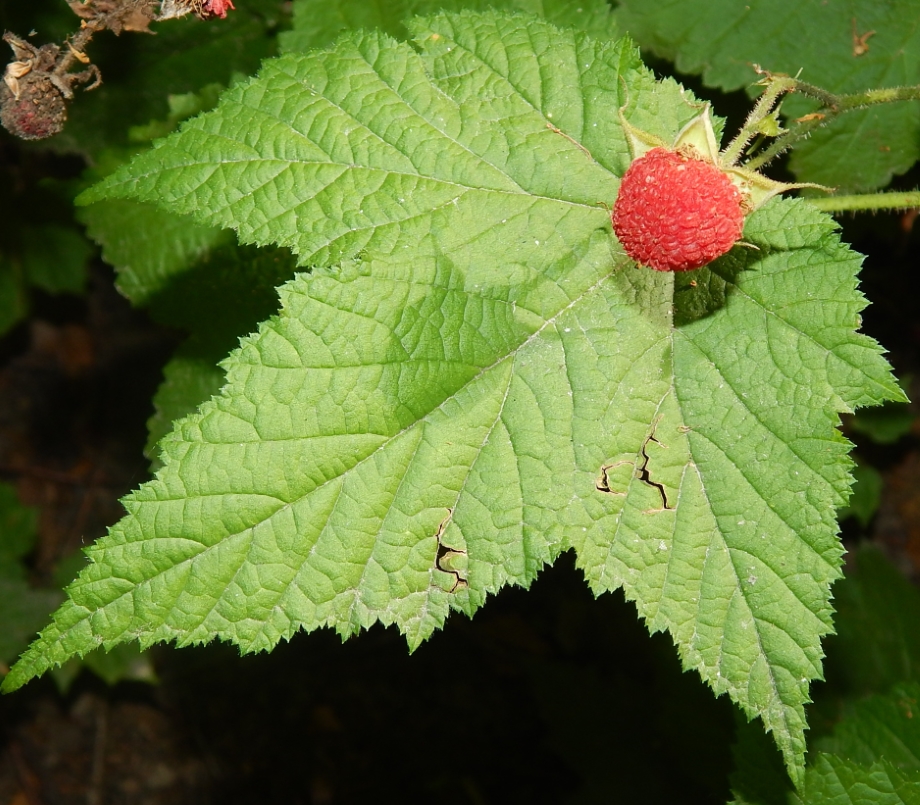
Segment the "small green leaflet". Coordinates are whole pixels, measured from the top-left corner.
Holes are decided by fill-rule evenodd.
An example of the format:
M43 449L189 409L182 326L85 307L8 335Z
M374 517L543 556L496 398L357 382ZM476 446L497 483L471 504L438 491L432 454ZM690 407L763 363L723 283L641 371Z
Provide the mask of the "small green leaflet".
M622 587L653 630L669 630L685 663L771 730L795 779L801 779L808 684L821 673L821 637L831 630L830 583L841 574L834 513L848 494L848 445L836 429L839 412L901 395L875 342L855 333L864 299L855 288L860 259L839 242L832 220L799 201L774 201L749 218L743 245L707 269L677 277L637 268L625 259L612 234L607 210L629 158L616 111L627 102L631 123L670 140L697 108L673 82L656 83L629 42L602 43L524 15L466 13L414 20L414 48L376 33L348 33L329 51L269 61L259 77L226 93L221 104L91 190L86 200L128 196L237 230L242 240L287 245L316 270L281 287L281 310L225 360L225 389L161 441L163 468L125 502L129 515L88 552L92 563L68 591L70 599L3 683L7 691L75 654L128 640L196 643L221 637L251 652L324 625L348 636L378 621L397 625L414 649L455 610L471 614L505 584L528 585L544 565L571 548L595 593Z

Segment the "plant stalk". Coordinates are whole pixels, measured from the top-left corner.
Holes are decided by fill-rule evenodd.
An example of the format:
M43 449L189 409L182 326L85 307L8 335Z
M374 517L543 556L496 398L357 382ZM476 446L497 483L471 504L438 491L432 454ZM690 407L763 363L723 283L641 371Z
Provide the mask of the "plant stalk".
M881 104L901 101L920 100L920 85L868 90L864 92L836 95L806 82L784 76L769 76L765 81L767 88L748 121L726 150L733 148L742 135L751 136L749 124L764 100L770 98L771 107L782 92L797 92L820 101L823 105L819 110L796 120L795 125L777 137L769 147L745 163L744 168L751 170L757 170L770 162L797 142L807 137L816 129L826 125L840 114Z
M808 203L827 213L892 210L916 208L920 208L920 190L913 191L891 192L820 197L810 197L803 199Z

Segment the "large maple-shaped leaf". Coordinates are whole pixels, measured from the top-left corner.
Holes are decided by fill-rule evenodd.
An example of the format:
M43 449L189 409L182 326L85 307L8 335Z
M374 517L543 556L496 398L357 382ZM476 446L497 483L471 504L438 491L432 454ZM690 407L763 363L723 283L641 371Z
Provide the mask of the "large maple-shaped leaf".
M755 0L743 4L727 0L667 0L651 3L640 0L621 0L617 13L622 28L655 53L675 61L679 71L701 74L706 84L730 91L753 84L758 78L752 66L758 64L767 70L801 76L803 80L837 93L861 92L876 88L920 84L920 27L914 0L842 4L816 0L789 3L785 0ZM855 190L867 190L885 186L895 174L906 172L920 157L920 104L915 102L886 105L848 114L816 132L793 152L790 165L800 180ZM808 102L794 97L784 105L792 119L810 110Z
M801 776L808 683L821 674L820 638L831 629L830 584L840 573L834 513L849 491L847 444L837 431L838 412L899 395L876 343L855 333L864 300L854 287L860 259L839 242L831 220L800 201L775 201L748 219L743 245L708 268L678 277L637 268L621 253L602 202L611 202L629 157L616 111L626 100L633 124L670 138L697 110L674 83L656 83L628 43L601 43L528 16L441 15L412 23L418 50L376 33L348 34L326 53L286 56L267 65L258 78L227 93L220 106L109 178L89 196L133 196L236 229L244 240L290 245L304 262L327 264L281 288L282 309L225 362L227 386L161 442L163 469L125 502L129 515L88 552L92 562L69 591L70 599L3 684L9 690L71 655L130 639L192 643L222 637L249 651L268 649L302 629L330 626L347 636L378 621L399 626L415 648L455 609L470 614L504 584L528 585L544 565L571 547L595 592L623 587L653 630L669 630L685 663L771 729L795 777Z

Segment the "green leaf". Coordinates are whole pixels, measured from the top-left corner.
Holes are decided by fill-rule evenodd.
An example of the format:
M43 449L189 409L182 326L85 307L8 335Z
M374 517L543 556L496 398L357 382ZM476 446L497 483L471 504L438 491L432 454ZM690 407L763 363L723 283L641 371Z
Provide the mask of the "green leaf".
M790 803L801 805L917 805L920 801L920 775L902 771L884 759L866 767L833 755L819 754L805 776L804 786L798 795L790 794Z
M630 49L542 27L536 44L525 42L528 29L519 17L490 25L462 26L457 33L428 31L414 23L422 53L377 32L345 35L334 52L294 55L267 62L258 78L228 90L217 109L200 117L81 196L82 204L109 198L134 198L155 203L212 225L236 228L242 242L291 246L303 265L332 264L366 250L396 253L458 247L480 220L503 222L501 237L520 241L520 260L544 259L555 232L570 213L592 211L598 223L607 217L600 205L611 200L628 161L628 147L614 111L626 102L618 80L621 64L635 91L634 123L662 134L690 120L694 110L682 101L676 85L664 84L663 95L642 93L653 81ZM497 68L475 51L478 40L507 37ZM516 58L517 41L533 55ZM471 70L469 77L454 77L452 70ZM427 241L429 232L437 232L437 247Z
M49 225L25 226L21 231L23 247L22 265L25 276L30 283L51 292L80 292L85 282L87 264L94 251L92 245L73 226Z
M25 315L28 308L22 281L22 274L18 262L0 251L0 334L4 333Z
M18 560L30 551L34 542L37 515L35 510L22 505L19 500L14 488L4 483L0 483L0 576L21 577L21 572Z
M344 30L377 29L399 38L404 38L407 33L405 21L414 16L430 14L439 11L447 11L500 9L525 12L539 16L561 27L573 27L600 38L616 38L616 24L609 5L605 0L339 0L332 4L326 0L295 0L293 30L282 32L279 37L280 52L305 52L313 48L328 47Z
M617 112L629 97L630 122L670 140L697 109L673 82L656 83L628 44L600 43L529 17L466 13L413 21L418 51L376 33L348 33L329 53L286 56L267 64L259 78L226 92L219 106L88 192L86 198L137 197L239 232L243 240L292 246L303 262L330 265L281 288L282 309L225 362L227 385L161 443L163 466L155 479L125 500L129 515L89 552L91 560L51 625L4 682L5 690L99 644L172 640L184 645L222 637L249 651L268 649L299 631L330 626L346 637L376 622L397 625L414 648L456 610L471 614L504 584L528 585L544 565L572 547L594 593L623 588L653 631L669 631L685 664L771 730L795 779L801 779L808 682L821 674L821 637L831 629L830 584L839 574L841 551L833 513L849 494L847 444L837 430L838 412L900 396L876 343L854 332L864 300L855 288L860 259L840 243L832 221L804 203L774 200L748 219L744 245L706 269L679 277L635 268L618 249L606 210L629 159Z
M838 635L828 642L828 678L847 690L856 693L882 692L901 681L920 681L920 634L917 629L920 618L920 594L886 558L879 549L869 544L851 554L845 579L834 588Z
M168 287L173 279L187 270L216 246L233 240L231 234L215 227L200 226L187 217L175 215L148 204L120 200L101 202L78 210L78 219L87 226L87 235L101 246L103 259L118 270L118 289L136 305L145 306L154 297Z
M239 333L249 332L278 308L276 286L294 275L295 266L293 258L287 250L239 247L234 244L218 248L161 287L158 293L148 298L152 315L161 322L184 329L192 334L164 369L164 380L154 398L155 414L148 422L149 437L146 451L148 456L155 456L155 444L170 431L175 420L194 411L197 406L218 392L224 381L224 371L217 365L239 342Z
M851 489L851 495L847 505L839 509L839 518L843 520L850 516L855 517L863 528L868 526L879 507L883 485L883 479L880 473L872 466L857 461L856 465L853 470L854 483Z
M912 0L846 5L814 0L790 3L785 0L758 0L742 4L727 0L672 0L650 3L639 0L621 0L618 16L620 27L653 52L674 61L679 71L701 75L707 85L730 91L752 84L759 79L752 68L755 63L772 72L799 75L805 81L836 93L857 92L875 88L920 84L920 29L903 21L915 18L917 5ZM847 114L796 147L790 165L798 179L850 190L871 190L887 185L893 175L905 172L920 158L920 103L899 103ZM810 109L803 99L789 99L783 109L794 118ZM865 41L869 51L857 56L854 50L854 38L872 31L873 35Z
M27 583L25 570L19 561L34 545L36 518L36 512L20 503L13 488L5 484L0 484L0 612L4 613L0 627L0 668L18 656L26 647L53 610L59 605L63 597L60 591L34 589Z
M914 682L897 685L889 693L851 701L843 712L843 716L835 728L833 735L819 740L814 747L820 751L838 755L866 766L884 758L900 768L920 773L920 684Z

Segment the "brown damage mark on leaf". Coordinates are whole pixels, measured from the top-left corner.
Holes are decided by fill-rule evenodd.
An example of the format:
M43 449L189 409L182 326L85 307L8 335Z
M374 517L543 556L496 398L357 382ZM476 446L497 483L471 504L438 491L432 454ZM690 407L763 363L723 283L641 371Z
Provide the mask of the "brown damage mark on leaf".
M609 471L617 467L625 465L630 465L634 466L634 461L623 460L613 463L603 465L600 469L599 477L596 480L595 487L599 492L621 496L627 493L624 491L618 491L611 487L610 480Z
M612 486L610 471L620 466L629 465L635 467L634 473L635 477L644 483L658 490L662 501L662 508L649 511L674 510L674 506L669 503L664 485L653 478L649 469L650 458L647 451L648 443L653 442L664 449L669 448L657 439L655 433L658 423L657 419L649 435L645 439L639 453L642 459L641 463L637 466L635 461L624 460L602 465L595 483L595 487L598 492L619 496L626 495L626 491L621 491ZM687 428L680 432L686 432L691 429Z
M822 113L811 113L803 116L799 118L796 118L794 122L799 123L807 122L815 120L820 120L824 119L826 115Z
M439 525L435 535L438 545L435 561L435 569L454 577L454 582L449 592L453 593L458 589L469 587L467 580L461 575L459 571L453 568L449 564L454 557L466 555L466 551L452 548L443 544L442 539L445 530L453 515L453 509L447 509L448 513Z
M669 504L665 488L663 484L653 479L651 475L648 467L650 460L647 451L648 444L652 442L667 450L667 446L662 443L656 438L655 433L658 424L656 420L655 425L643 444L640 452L643 458L642 464L637 468L636 473L638 478L645 483L657 489L661 497L663 510L673 510L675 507Z
M857 23L855 17L852 20L852 54L854 58L860 57L869 52L868 39L875 35L876 31L872 30L860 35L857 31Z

